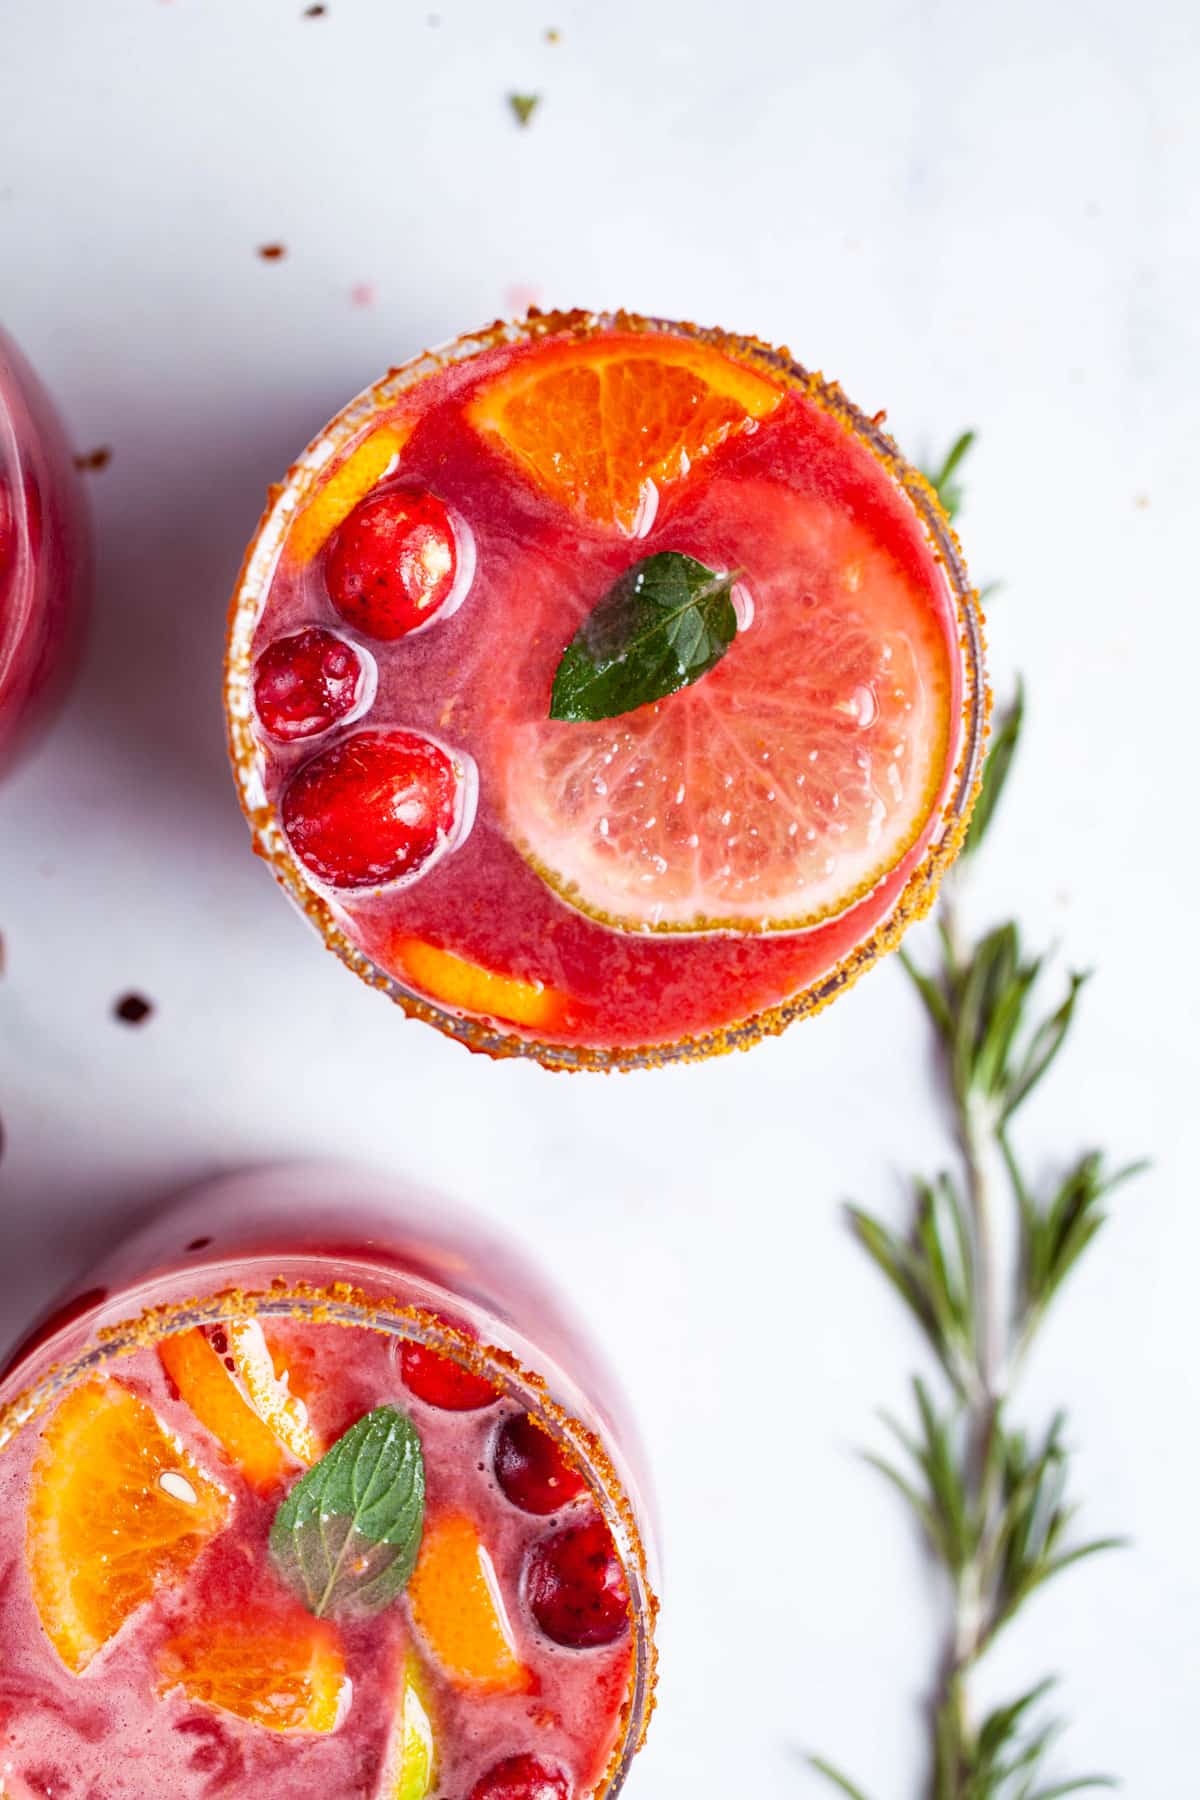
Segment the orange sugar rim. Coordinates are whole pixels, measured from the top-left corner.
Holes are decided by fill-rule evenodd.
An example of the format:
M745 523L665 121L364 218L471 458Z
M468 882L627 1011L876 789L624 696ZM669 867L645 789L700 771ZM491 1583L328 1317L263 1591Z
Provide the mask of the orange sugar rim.
M635 1757L643 1745L656 1704L657 1656L655 1630L660 1604L651 1584L648 1555L632 1501L600 1436L553 1399L544 1377L524 1367L512 1352L474 1340L427 1309L372 1295L344 1280L324 1286L276 1278L266 1290L232 1288L211 1295L147 1307L134 1318L98 1330L89 1345L67 1361L49 1366L37 1381L0 1406L0 1455L21 1429L40 1415L77 1381L117 1360L197 1325L252 1318L295 1317L312 1323L370 1329L425 1345L492 1383L499 1394L518 1402L567 1454L569 1462L584 1474L594 1503L613 1535L627 1583L632 1644L629 1687L620 1712L616 1745L592 1800L615 1800Z
M628 313L539 312L534 308L523 321L501 322L410 359L349 403L269 492L267 506L244 560L229 608L225 674L227 740L239 797L257 852L333 953L364 982L386 994L407 1016L421 1019L473 1051L498 1059L521 1056L552 1070L626 1071L696 1061L744 1049L823 1009L898 943L910 925L926 915L965 838L980 785L992 701L984 666L984 620L977 591L971 587L958 538L934 488L881 429L882 413L870 419L834 383L796 363L788 349L713 328ZM542 1039L443 1009L380 968L340 929L328 900L311 887L263 793L252 719L251 646L271 578L291 524L322 480L325 468L373 416L394 406L399 397L442 369L499 345L565 334L583 338L614 332L682 334L801 392L869 451L911 502L935 560L945 571L957 615L963 686L958 727L961 745L942 811L941 831L912 871L885 919L829 971L782 1003L712 1031L639 1046L597 1046Z

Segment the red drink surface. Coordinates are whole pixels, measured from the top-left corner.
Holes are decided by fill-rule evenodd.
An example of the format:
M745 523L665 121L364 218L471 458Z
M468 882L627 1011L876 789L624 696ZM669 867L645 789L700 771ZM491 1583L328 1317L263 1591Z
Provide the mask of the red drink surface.
M59 421L43 388L11 340L0 330L0 768L10 760L31 729L60 694L77 648L89 563L85 507L77 473Z
M600 1380L590 1363L570 1332L519 1264L476 1243L495 1300L487 1298L461 1238L419 1209L383 1211L368 1179L293 1171L227 1182L153 1228L90 1277L91 1307L79 1318L60 1308L48 1339L28 1343L0 1390L0 1770L5 1795L124 1800L255 1794L265 1800L363 1796L363 1800L460 1800L513 1759L530 1758L560 1777L571 1800L615 1794L645 1723L649 1618L644 1553L611 1419L576 1383ZM235 1353L246 1305L228 1301L231 1289L263 1293L256 1325L314 1443L310 1462L377 1406L399 1408L419 1433L427 1486L422 1558L404 1594L371 1617L337 1611L320 1626L290 1590L267 1545L275 1510L305 1471L290 1448L276 1477L252 1479L242 1446L216 1423L178 1350L200 1339L223 1395L253 1393ZM116 1391L148 1405L168 1444L167 1491L204 1496L203 1482L227 1496L227 1512L183 1573L164 1581L78 1669L45 1565L47 1493L74 1495L73 1517L107 1488L61 1448L62 1419ZM270 1629L294 1641L328 1630L337 1711L316 1727L275 1731L177 1680L172 1645L218 1638L231 1620L243 1655ZM532 1570L555 1558L564 1534L599 1536L613 1560L592 1582L597 1601L580 1629L553 1616L544 1630L526 1592ZM561 1501L527 1505L497 1478L497 1448L515 1426L540 1431L562 1461ZM466 1566L490 1584L488 1654L494 1658L499 1617L505 1675L495 1682L461 1667L455 1623L480 1600L458 1594L463 1558L438 1549L449 1538L467 1546ZM438 1387L407 1376L414 1341L451 1349L493 1381L469 1411L441 1405ZM402 1786L402 1722L412 1686L432 1729L433 1778ZM113 1528L112 1581L127 1580L129 1541L122 1512ZM25 1423L29 1395L41 1402L49 1368L65 1366L79 1376L58 1382L37 1415ZM294 1227L286 1245L280 1227L290 1208ZM242 1248L236 1261L220 1250L235 1239ZM613 1582L629 1603L612 1609ZM550 1357L526 1332L554 1344Z
M978 692L960 644L963 598L948 578L944 551L890 462L852 427L828 394L773 367L771 410L660 487L634 535L579 515L478 428L473 406L556 348L550 340L500 341L466 360L433 363L415 386L387 385L349 412L292 496L303 503L289 538L284 512L271 519L236 605L230 687L234 753L252 822L280 877L360 974L362 953L403 991L434 1000L445 1014L495 1020L503 1038L563 1047L568 1062L692 1042L713 1049L728 1028L784 1023L793 1002L851 974L873 933L932 895L931 846L944 837L942 861L954 848L946 810L968 790ZM716 570L741 569L747 617L726 658L697 685L642 711L696 726L718 734L749 705L762 704L742 755L781 773L777 812L798 795L808 757L826 754L821 705L839 716L862 701L861 750L839 742L857 792L831 782L816 802L825 816L890 800L880 702L894 649L905 671L909 740L894 753L930 760L923 799L895 854L800 929L758 930L753 915L698 932L655 900L659 851L716 834L718 850L759 835L760 812L687 814L684 780L641 809L643 876L631 876L618 900L644 878L650 898L636 925L588 902L568 868L560 878L521 833L531 817L537 830L544 769L561 769L590 732L598 751L582 775L566 769L552 804L605 792L603 726L560 724L552 749L544 727L556 665L571 635L631 564L662 551L681 552ZM277 822L296 774L339 735L283 744L262 728L246 698L246 669L282 636L319 624L353 633L330 599L329 558L343 555L336 529L324 551L309 542L322 488L383 426L402 448L370 491L435 494L469 532L474 570L467 591L409 637L358 639L378 678L372 705L352 729L420 731L459 760L472 794L466 825L413 877L374 889L330 884L326 864L304 871ZM793 628L812 632L805 610L839 634L810 690L755 702ZM632 742L621 718L611 721L614 766L628 767ZM584 847L584 878L605 881L604 842ZM473 987L461 964L504 978ZM689 785L697 791L705 746L698 747ZM862 595L827 591L839 578ZM553 819L542 841L562 846ZM752 789L755 808L778 800ZM869 672L856 685L851 658Z

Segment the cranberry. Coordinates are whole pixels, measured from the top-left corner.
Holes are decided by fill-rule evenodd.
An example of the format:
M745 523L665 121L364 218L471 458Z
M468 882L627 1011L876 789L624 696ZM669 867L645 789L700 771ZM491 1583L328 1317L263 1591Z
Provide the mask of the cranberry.
M506 1420L497 1437L494 1459L495 1476L502 1490L513 1504L527 1513L545 1515L554 1512L586 1490L586 1482L568 1463L555 1440L527 1414L516 1414Z
M416 1396L430 1405L447 1411L471 1411L490 1405L498 1398L497 1393L491 1382L460 1365L451 1358L409 1339L404 1342L401 1353L401 1372L405 1384ZM452 1320L445 1321L461 1331L467 1329Z
M541 1628L555 1643L575 1649L614 1643L628 1628L628 1594L623 1572L608 1526L595 1514L582 1523L569 1526L533 1546L527 1562L526 1588L530 1609Z
M328 630L312 627L274 641L261 653L254 671L254 701L263 728L278 741L291 742L324 732L353 709L361 694L364 671L362 660L353 645Z
M571 1788L567 1776L560 1770L551 1768L530 1754L521 1754L506 1759L497 1765L479 1780L471 1790L469 1800L570 1800Z
M341 616L370 638L398 640L432 618L449 597L458 573L459 553L449 512L444 503L432 494L393 490L362 500L338 530L328 553L325 578L331 599Z
M429 739L409 730L360 732L328 748L304 765L288 787L282 805L283 825L294 852L309 871L332 886L351 889L377 886L417 872L446 844L455 828L460 798L460 775L447 752Z

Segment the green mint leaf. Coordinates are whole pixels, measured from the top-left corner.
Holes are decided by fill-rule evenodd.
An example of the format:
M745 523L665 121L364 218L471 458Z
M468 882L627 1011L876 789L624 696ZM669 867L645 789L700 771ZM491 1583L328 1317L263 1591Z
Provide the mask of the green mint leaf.
M318 1618L333 1613L373 1614L389 1604L405 1587L415 1567L423 1530L425 1495L424 1461L419 1437L409 1418L393 1406L380 1406L361 1418L292 1489L276 1512L269 1538L270 1554L280 1575Z
M691 557L675 552L663 552L644 559L625 572L590 614L564 652L554 679L549 717L578 723L615 717L668 696L700 679L720 661L737 633L737 618L731 595L738 571L719 575Z
M541 95L511 93L508 97L508 101L518 123L522 127L526 127L529 123L533 114L540 102Z

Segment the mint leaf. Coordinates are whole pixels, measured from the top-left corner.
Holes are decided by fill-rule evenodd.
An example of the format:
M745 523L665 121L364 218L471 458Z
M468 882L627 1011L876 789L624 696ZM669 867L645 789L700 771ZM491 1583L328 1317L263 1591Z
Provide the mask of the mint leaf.
M578 722L612 718L665 697L700 679L722 658L737 633L737 617L730 595L739 571L719 575L688 555L665 551L642 560L624 573L589 616L566 648L553 681L550 718Z
M278 1509L270 1531L269 1550L279 1574L318 1618L334 1612L375 1613L387 1605L404 1589L415 1567L424 1523L425 1475L420 1438L408 1417L393 1406L379 1406L355 1423L289 1493Z

